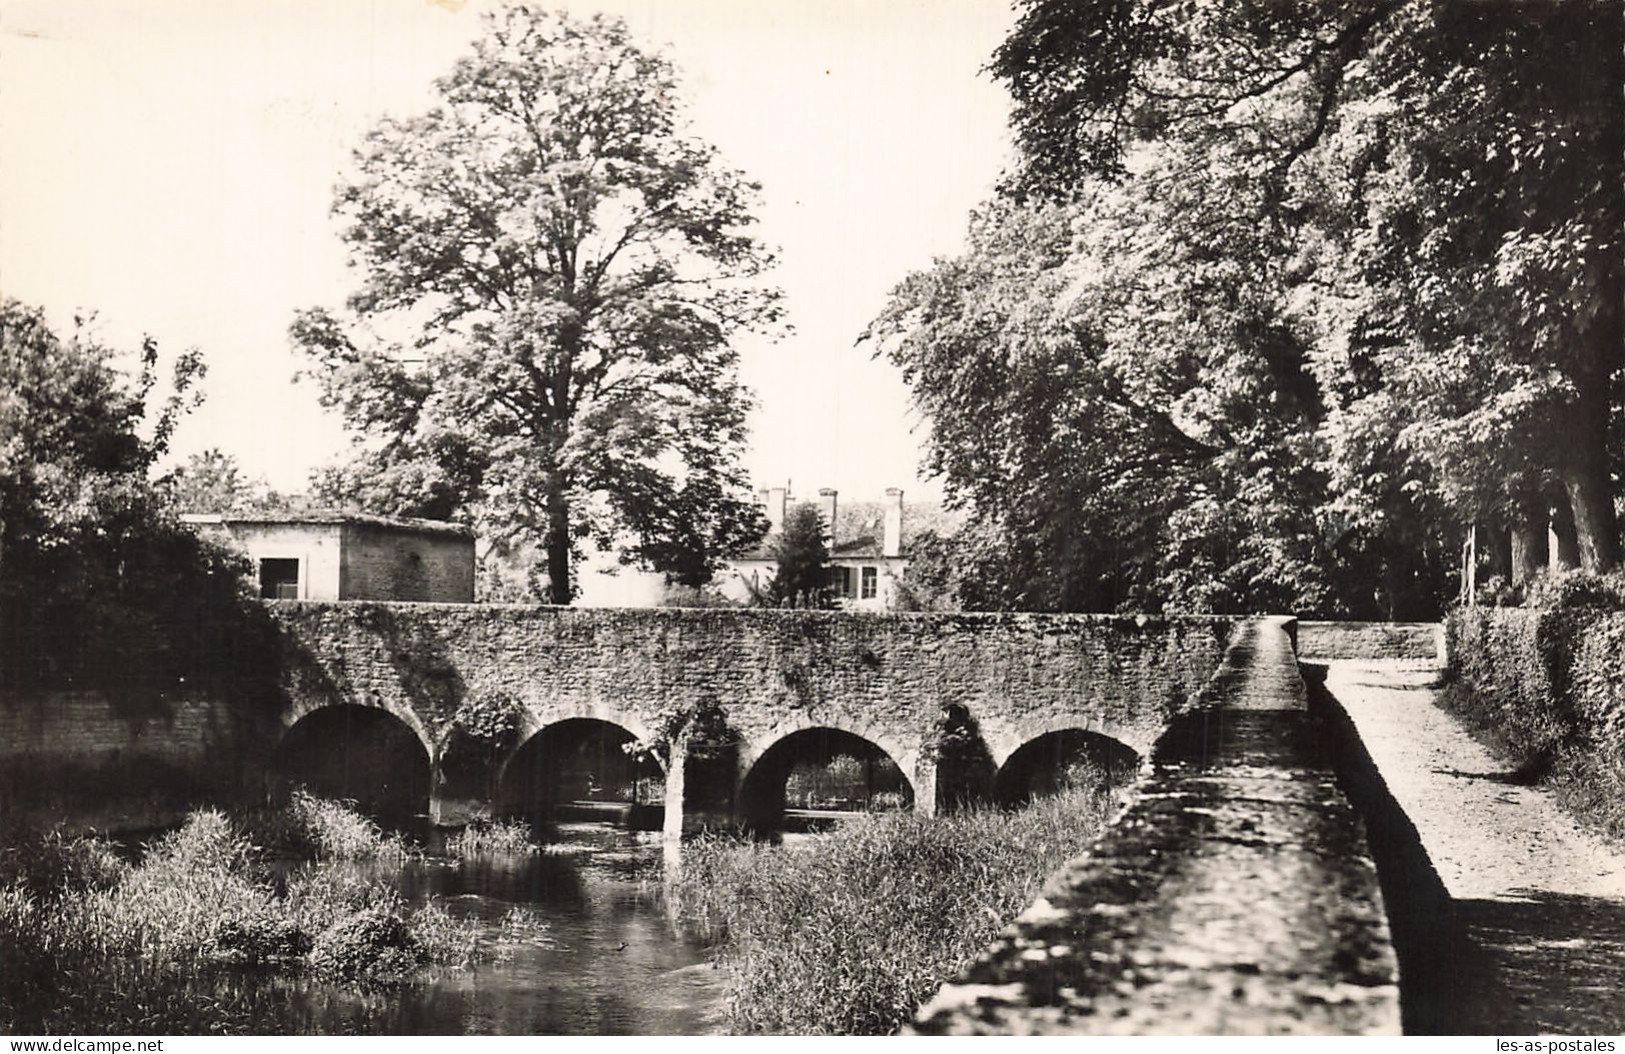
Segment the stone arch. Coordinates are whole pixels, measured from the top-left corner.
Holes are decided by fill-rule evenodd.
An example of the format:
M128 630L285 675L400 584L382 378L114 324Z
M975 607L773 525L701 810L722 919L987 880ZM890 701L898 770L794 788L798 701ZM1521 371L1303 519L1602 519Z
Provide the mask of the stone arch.
M887 754L914 784L917 778L922 746L917 736L899 736L892 728L867 722L856 722L837 717L816 717L801 710L774 723L767 731L747 738L741 742L739 761L741 780L767 750L795 733L826 727L867 741Z
M1115 722L1079 713L1070 713L1049 717L1043 720L1023 722L1013 727L1007 725L996 730L984 727L984 736L996 766L1002 768L1014 753L1034 740L1048 734L1076 730L1116 741L1142 757L1146 756L1161 728L1153 729L1148 736L1144 730L1134 726L1122 726Z
M919 748L911 749L886 733L837 721L820 721L801 714L796 720L752 741L740 759L738 784L735 796L735 813L747 826L761 828L778 825L784 809L786 786L798 762L826 762L842 754L865 755L867 759L883 758L897 769L897 788L881 788L881 793L898 792L907 807L915 807L920 798Z
M637 807L663 805L665 771L650 757L623 749L625 745L650 739L646 723L635 717L610 713L601 708L549 710L545 717L532 713L514 748L502 762L497 776L498 806L503 813L541 819L559 803L574 801L618 802Z
M295 725L319 711L339 707L353 707L384 712L394 717L410 729L417 738L425 751L433 758L436 754L437 743L434 736L413 708L400 702L375 695L360 698L324 699L300 698L284 709L280 716L280 730L278 734L278 746Z
M392 825L405 825L430 812L434 753L417 715L386 706L339 703L303 707L284 714L284 726L272 753L272 770L279 795L299 786L320 797L354 802L366 815Z
M1142 759L1139 752L1118 738L1075 724L1050 729L1033 736L1008 754L999 765L993 780L993 798L1002 805L1017 805L1054 791L1064 785L1073 766L1084 762L1098 769L1101 777L1111 784L1126 782L1138 769Z

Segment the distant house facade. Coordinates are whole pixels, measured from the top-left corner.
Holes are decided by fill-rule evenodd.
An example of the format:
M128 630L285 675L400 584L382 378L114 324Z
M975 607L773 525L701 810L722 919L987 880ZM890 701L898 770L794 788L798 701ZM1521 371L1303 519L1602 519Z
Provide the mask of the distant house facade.
M819 489L817 505L829 539L831 554L831 590L840 608L852 610L885 611L899 607L899 584L908 565L910 543L923 529L946 529L945 517L939 505L905 505L902 489L888 487L881 502L861 501L841 507L836 489ZM774 548L793 499L787 488L770 488L757 493L771 527L759 548L731 561L718 576L718 589L729 598L746 603L766 589L778 571Z
M417 601L471 603L475 596L475 550L473 533L466 527L437 521L389 518L351 513L322 513L275 515L184 515L183 520L202 530L222 534L251 558L257 592L264 599Z

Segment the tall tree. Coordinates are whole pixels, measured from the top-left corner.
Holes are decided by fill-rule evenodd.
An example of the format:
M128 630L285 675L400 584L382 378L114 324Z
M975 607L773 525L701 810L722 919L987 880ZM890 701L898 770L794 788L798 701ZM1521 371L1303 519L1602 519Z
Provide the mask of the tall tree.
M932 422L927 467L943 476L951 500L971 507L973 524L956 539L960 600L967 606L1092 610L1167 607L1205 610L1324 609L1333 607L1316 507L1322 485L1305 440L1321 410L1300 339L1273 308L1267 256L1251 262L1217 256L1212 247L1250 238L1250 225L1222 205L1228 191L1222 178L1198 184L1178 172L1147 172L1162 192L1145 196L1098 184L1091 199L1063 205L997 203L976 214L966 254L904 281L866 335L901 368L918 404Z
M1466 3L1455 0L1336 0L1229 5L1160 0L1027 0L1019 23L991 64L1015 96L1014 122L1025 160L1008 182L1011 193L1070 200L1099 178L1133 180L1136 159L1147 147L1240 161L1258 205L1256 221L1289 248L1289 293L1297 313L1321 326L1312 365L1333 405L1328 424L1370 438L1386 432L1412 483L1428 476L1461 517L1495 516L1517 525L1557 493L1575 527L1582 561L1594 570L1614 566L1619 552L1609 465L1611 388L1620 366L1624 190L1617 174L1625 148L1623 7L1615 2ZM1348 477L1386 473L1388 466L1333 466ZM1373 447L1332 434L1327 439L1338 452Z
M177 357L168 395L161 396L156 343L144 341L133 376L121 367L121 356L97 341L83 322L66 339L51 330L40 310L7 300L0 304L0 688L74 684L135 690L165 692L231 673L234 634L243 628L243 569L234 557L179 524L166 489L152 482L151 471L194 398L203 363L194 351Z
M628 553L683 582L701 578L725 556L759 538L762 526L738 462L749 398L738 382L734 334L772 328L780 316L777 292L760 284L771 257L749 233L755 185L721 163L714 149L684 133L671 63L634 45L622 21L598 16L582 22L518 3L490 16L473 52L436 83L439 103L420 117L380 123L356 155L357 174L341 187L334 207L364 281L343 315L308 310L293 324L293 337L310 355L327 404L338 407L366 443L346 485L351 494L384 511L470 519L493 540L534 539L547 553L550 600L566 604L572 596L571 564L584 537L609 547L627 538Z
M805 608L826 608L832 605L829 577L831 564L828 543L828 530L818 509L810 503L800 503L788 510L780 535L773 543L772 549L776 562L776 573L766 590L766 599L774 605Z

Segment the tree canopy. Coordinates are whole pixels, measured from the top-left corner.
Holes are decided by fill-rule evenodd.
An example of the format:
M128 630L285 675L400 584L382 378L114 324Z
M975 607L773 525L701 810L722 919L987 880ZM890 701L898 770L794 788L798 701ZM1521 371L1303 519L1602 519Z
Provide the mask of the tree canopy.
M788 510L779 536L773 540L772 550L776 563L775 576L767 586L765 599L772 605L805 608L827 608L833 606L830 585L830 558L828 529L817 507L809 503L798 503Z
M235 652L226 642L242 627L243 569L237 559L180 524L165 487L152 479L152 471L193 399L203 363L195 351L177 357L167 394L160 397L159 348L150 339L142 344L132 376L121 367L121 355L97 341L87 319L66 339L54 333L39 310L8 299L0 304L0 685L14 687L73 684L166 692L215 674L229 675L220 662Z
M1534 5L1405 0L1220 5L1174 0L1030 0L989 67L1010 88L1020 157L997 200L973 218L968 251L902 283L869 334L903 369L932 425L930 465L975 514L967 558L991 568L994 604L1051 607L1167 605L1240 611L1273 607L1351 614L1437 611L1464 522L1480 520L1544 539L1548 510L1559 528L1572 523L1585 565L1604 570L1617 560L1610 397L1621 349L1621 5L1558 0Z
M383 122L367 136L333 206L363 280L343 313L307 310L293 323L292 338L309 353L326 404L339 408L363 442L353 466L327 481L326 491L383 512L468 519L492 542L537 541L547 555L549 600L566 604L572 596L571 565L586 538L692 586L704 581L723 558L758 541L764 527L738 463L750 398L737 379L736 334L772 330L780 316L777 291L761 282L772 257L750 233L755 186L684 130L674 70L665 58L635 46L621 20L598 16L582 21L517 4L490 15L473 51L435 84L439 102L423 115Z

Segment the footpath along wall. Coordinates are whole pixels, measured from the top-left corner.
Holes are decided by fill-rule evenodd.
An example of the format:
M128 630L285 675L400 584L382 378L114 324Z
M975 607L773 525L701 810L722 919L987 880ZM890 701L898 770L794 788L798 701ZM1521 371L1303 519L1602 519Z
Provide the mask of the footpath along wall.
M1378 881L1359 818L1338 787L1323 740L1311 717L1291 638L1291 619L1254 621L1239 630L1199 707L1178 717L1159 740L1127 810L1093 848L1052 875L1038 899L977 963L920 1009L913 1031L918 1034L1398 1034L1400 1026L1397 968Z

